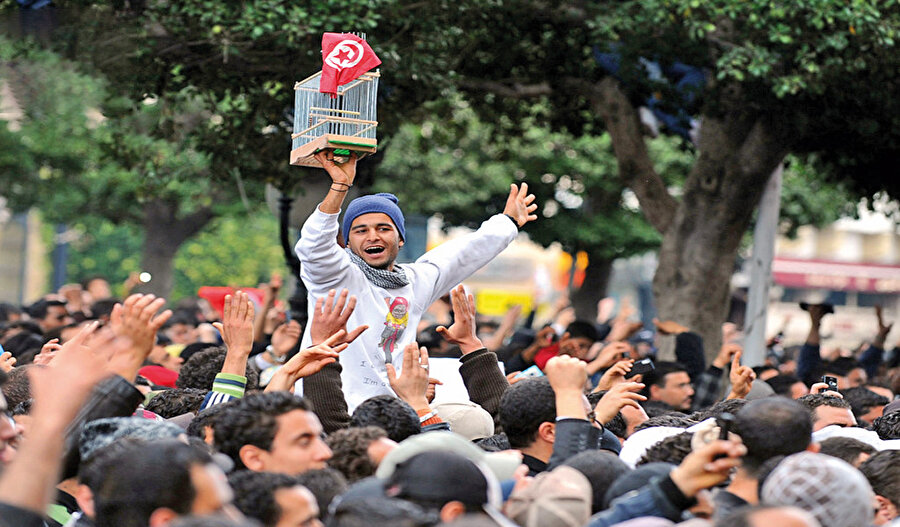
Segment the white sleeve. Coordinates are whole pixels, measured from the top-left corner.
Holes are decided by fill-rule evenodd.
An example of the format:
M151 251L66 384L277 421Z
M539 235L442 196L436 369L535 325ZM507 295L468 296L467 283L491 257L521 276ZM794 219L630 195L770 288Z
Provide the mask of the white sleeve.
M304 224L301 230L301 237L295 247L296 254L302 265L301 270L301 278L311 292L326 290L340 285L351 264L349 256L337 243L338 223L339 213L333 214L327 214L320 211L318 206Z
M434 267L437 274L431 299L424 305L428 305L449 292L451 288L459 284L502 252L517 237L518 229L509 217L498 213L484 222L478 230L465 236L444 243L426 253L416 261L416 265L427 264Z

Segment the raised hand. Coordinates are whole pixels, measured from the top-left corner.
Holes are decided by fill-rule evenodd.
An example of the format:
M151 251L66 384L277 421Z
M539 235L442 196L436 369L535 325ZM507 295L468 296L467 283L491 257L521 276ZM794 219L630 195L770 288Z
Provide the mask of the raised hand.
M428 385L426 391L426 399L429 404L432 403L436 395L436 385L443 385L443 382L435 378L428 377Z
M883 318L883 313L882 306L878 305L875 308L878 330L873 345L880 348L884 348L885 341L893 326L894 323L886 324Z
M583 392L588 373L585 362L571 356L561 355L550 359L545 366L544 371L554 392L557 417L561 417L581 419L587 419L587 411L585 407Z
M700 490L712 487L726 480L734 468L740 466L742 457L746 454L747 450L736 435L733 440L717 440L687 455L679 466L671 471L670 476L672 481L686 497L694 497Z
M528 184L524 182L519 186L512 184L510 186L510 191L503 214L510 216L520 228L530 221L534 221L538 217L534 213L538 208L533 194L528 194Z
M213 325L220 333L228 351L249 356L253 343L254 306L248 295L242 291L238 291L231 295L225 295L224 308L222 322L214 322Z
M387 374L390 386L398 397L411 405L417 412L421 410L429 410L426 394L429 382L428 354L426 347L419 348L417 342L413 342L404 347L402 371L399 377L392 363L386 364Z
M589 365L589 373L594 373L601 369L609 367L624 357L630 356L632 348L627 342L616 341L606 345Z
M459 285L451 291L451 303L454 314L454 321L450 328L441 325L435 329L446 341L459 346L463 355L484 348L483 343L477 336L475 319L476 315L474 295L467 295L463 286Z
M326 297L319 297L316 301L313 317L309 326L311 341L313 345L326 340L340 330L344 330L344 343L351 343L363 332L368 329L367 325L360 326L351 331L347 331L346 324L355 309L357 301L356 296L349 296L349 290L344 288L337 297L335 302L336 290L330 290Z
M634 361L631 359L627 359L616 362L613 366L606 370L599 381L594 391L602 391L611 389L612 387L625 381L625 375L631 371Z
M341 185L347 185L348 189L355 179L358 157L355 152L351 153L349 160L345 163L339 164L334 161L334 153L332 149L328 149L319 152L314 155L315 159L320 162L331 178L333 183Z
M278 326L274 331L271 338L272 355L272 359L279 362L296 346L302 335L302 330L300 324L295 320L291 320Z
M13 357L11 352L5 352L0 355L0 371L5 373L9 373L13 368L17 360L15 357Z
M317 373L327 365L336 362L340 352L347 348L348 344L340 342L346 337L346 333L342 329L323 342L311 347L301 350L283 365L273 376L266 388L265 392L278 391L291 391L295 382L300 379Z
M635 382L624 382L615 385L602 397L595 407L594 411L595 417L599 422L604 423L608 422L613 419L618 412L625 406L631 406L637 409L640 409L639 401L645 401L646 397L638 393L644 388L644 384Z
M153 295L134 294L129 296L122 304L116 304L110 316L110 327L114 334L127 339L130 343L130 360L119 362L117 373L131 382L136 376L137 372L152 350L155 342L157 332L172 315L172 310L166 310L161 313L157 313L165 303L165 299L157 298Z
M742 351L742 345L732 342L725 342L722 346L716 358L712 361L712 365L722 369L731 361L732 361L734 356Z
M664 335L675 335L689 331L689 328L671 320L661 321L658 319L654 318L653 322L659 332Z
M738 349L733 356L729 378L732 385L731 392L727 398L729 399L740 398L745 398L752 388L752 384L756 377L755 373L750 367L741 365L740 361L742 354L742 350Z

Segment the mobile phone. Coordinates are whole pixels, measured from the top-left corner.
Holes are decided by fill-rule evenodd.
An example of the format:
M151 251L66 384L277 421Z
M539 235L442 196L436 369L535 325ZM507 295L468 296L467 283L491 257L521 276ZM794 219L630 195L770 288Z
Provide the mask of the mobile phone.
M639 374L644 374L654 370L655 368L654 364L650 358L645 358L641 360L634 363L630 372L626 373L625 378L629 378Z
M515 376L516 379L522 378L541 377L545 375L537 365L533 365L528 368L522 371Z
M837 378L833 376L824 375L822 378L822 382L828 385L828 390L837 392L838 390Z
M715 419L720 430L719 437L720 440L728 440L728 434L732 431L735 419L733 414L725 412Z

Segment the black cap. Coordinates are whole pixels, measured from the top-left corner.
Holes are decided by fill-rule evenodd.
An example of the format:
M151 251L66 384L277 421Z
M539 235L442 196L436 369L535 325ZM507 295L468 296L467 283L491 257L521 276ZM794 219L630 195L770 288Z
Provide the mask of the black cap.
M467 505L482 506L489 503L490 494L488 479L484 472L478 465L462 456L451 452L429 451L418 454L399 464L385 485L387 495L413 501L421 500L432 503L443 504L453 501L459 501Z

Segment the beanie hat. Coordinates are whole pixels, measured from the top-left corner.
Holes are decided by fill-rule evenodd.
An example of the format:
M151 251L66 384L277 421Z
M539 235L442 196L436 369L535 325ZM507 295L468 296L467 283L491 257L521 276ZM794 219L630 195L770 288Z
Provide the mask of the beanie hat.
M358 217L364 214L373 213L383 213L390 217L399 233L401 240L405 240L405 222L403 214L398 205L398 199L395 195L388 193L378 193L378 194L362 196L353 200L348 206L343 219L342 230L343 237L345 241L349 239L349 232L353 221Z

